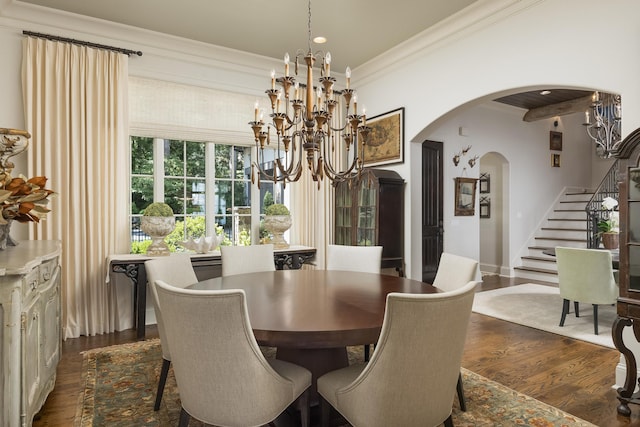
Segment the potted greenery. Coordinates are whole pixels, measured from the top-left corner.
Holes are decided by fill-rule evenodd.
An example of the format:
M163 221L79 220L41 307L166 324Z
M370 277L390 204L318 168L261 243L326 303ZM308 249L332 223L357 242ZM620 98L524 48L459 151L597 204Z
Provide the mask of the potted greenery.
M147 248L146 254L152 256L165 256L170 254L169 248L164 239L175 229L175 217L172 209L168 204L160 202L154 202L145 208L141 220L141 229L152 238L152 244Z
M605 211L606 209L605 218L597 222L598 234L602 241L603 245L606 249L616 249L619 245L619 212L614 210L618 203L618 201L610 197L606 197L602 202L602 207Z
M292 222L289 209L284 204L275 203L265 207L265 213L264 226L272 235L271 241L276 249L285 249L289 247L289 245L284 238L283 235L291 226Z

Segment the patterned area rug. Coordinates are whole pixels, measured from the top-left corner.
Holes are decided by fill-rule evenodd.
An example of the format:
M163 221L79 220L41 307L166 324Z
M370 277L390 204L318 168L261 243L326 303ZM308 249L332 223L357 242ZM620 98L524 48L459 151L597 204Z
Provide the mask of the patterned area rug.
M178 426L180 403L174 376L170 369L160 411L154 412L153 407L161 363L161 352L158 338L145 341L91 350L84 353L83 372L84 391L80 394L74 427L104 426L115 427L146 426ZM537 427L554 426L593 426L590 423L499 384L465 369L462 369L467 407L467 413L459 410L457 399L454 399L453 418L456 427L486 426L533 426ZM350 363L362 363L362 347L354 348L349 351ZM264 349L268 358L273 355L273 350ZM190 426L203 426L196 421L191 420Z

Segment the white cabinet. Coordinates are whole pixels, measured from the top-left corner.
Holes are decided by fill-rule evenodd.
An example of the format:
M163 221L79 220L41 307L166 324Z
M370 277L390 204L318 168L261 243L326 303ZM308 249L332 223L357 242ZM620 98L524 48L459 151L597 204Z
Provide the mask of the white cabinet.
M3 321L0 330L0 364L2 368L0 374L0 427L30 426L34 416L41 408L55 384L57 366L61 353L60 249L60 241L22 241L16 246L0 251L0 313Z

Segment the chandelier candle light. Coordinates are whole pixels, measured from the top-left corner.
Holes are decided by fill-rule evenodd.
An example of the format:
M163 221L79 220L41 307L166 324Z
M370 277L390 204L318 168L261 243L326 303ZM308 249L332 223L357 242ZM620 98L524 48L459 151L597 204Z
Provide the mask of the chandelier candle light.
M363 166L363 150L371 128L367 127L365 111L358 115L357 94L350 87L351 70L347 66L345 89L338 92L332 88L337 79L331 76L331 54L320 51L313 53L311 43L311 1L309 0L308 15L308 51L298 50L295 59L295 76L290 75L290 58L287 52L284 57L284 75L277 78L275 70L271 70L271 88L265 91L269 99L271 108L270 122L265 124L257 100L254 106L255 118L249 124L253 130L259 158L252 166L252 182L255 182L254 168L258 169L258 188L262 177L274 182L288 183L298 181L303 173L304 155L313 180L319 184L325 175L335 184L347 180L360 173ZM346 153L346 168L341 169L333 159L336 148ZM306 85L295 80L299 73L299 61L302 57L306 66ZM313 81L313 67L316 60L321 60L320 76L316 87ZM273 168L267 169L268 160L265 156L265 148L273 148L274 153ZM342 94L345 114L341 121L338 116L340 103L337 94Z
M602 94L596 91L592 96L592 104L590 110L585 112L585 121L584 125L590 138L596 143L596 152L600 158L609 158L618 147L621 140L621 96L607 93Z

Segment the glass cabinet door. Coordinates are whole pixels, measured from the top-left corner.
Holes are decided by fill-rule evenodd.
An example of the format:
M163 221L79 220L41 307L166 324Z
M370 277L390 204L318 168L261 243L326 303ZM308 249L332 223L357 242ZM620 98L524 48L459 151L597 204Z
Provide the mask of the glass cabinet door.
M377 204L377 187L374 181L364 178L358 191L358 205L357 210L358 214L357 221L357 234L355 244L359 246L370 246L375 245L376 240L375 236Z
M341 185L336 188L336 202L335 227L336 233L335 238L336 244L349 245L351 244L351 222L352 200L351 192L348 185Z
M637 291L640 291L640 168L636 167L629 170L628 195L628 217L627 221L628 227L628 249L629 271L629 289Z

